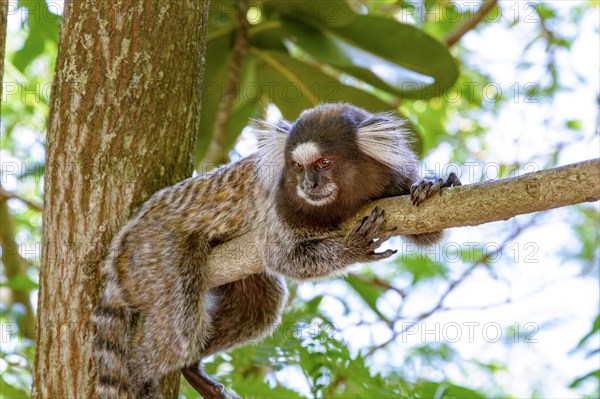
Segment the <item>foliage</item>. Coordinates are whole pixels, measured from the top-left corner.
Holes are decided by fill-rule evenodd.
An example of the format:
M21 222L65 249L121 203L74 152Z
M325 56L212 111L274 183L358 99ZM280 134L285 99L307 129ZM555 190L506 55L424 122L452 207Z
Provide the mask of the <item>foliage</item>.
M320 2L266 1L250 7L249 11L251 26L249 33L250 47L231 117L228 147L232 147L236 137L250 118L259 116L261 107L273 102L286 119L293 120L305 109L322 102L349 102L372 111L391 111L394 107L391 103L392 98L429 98L440 94L455 82L458 72L456 63L444 46L421 30L410 25L400 23L389 16L361 15L343 1ZM238 17L234 2L213 2L208 34L202 119L198 144L197 159L201 160L211 139L218 105L223 96L227 69L223 67L230 60Z
M331 2L264 1L250 4L250 46L231 119L227 147L232 150L249 118L262 116L267 104L274 103L286 118L294 119L301 110L319 101L347 101L372 110L399 110L411 120L421 134L423 156L449 153L444 161L498 160L499 177L516 173L512 163L495 153L491 128L501 122L507 108L514 112L515 97L533 99L550 107L534 109L550 118L559 108L554 102L558 95L590 82L585 76L569 79L561 61L577 46L581 21L597 11L588 1L561 7L551 2L501 5L502 18L482 21L469 36L482 41L447 49L441 42L471 16L471 9L445 1L424 1ZM494 261L484 247L449 246L425 254L396 241L405 254L394 261L357 268L344 280L291 286L292 298L280 326L263 342L247 345L208 359L205 370L244 395L279 398L330 397L551 397L552 381L538 381L533 376L547 373L542 355L533 369L513 371L525 339L531 335L523 326L497 322L510 335L498 345L506 356L486 357L489 346L474 354L449 340L418 339L414 322L443 321L448 326L469 310L475 320L498 316L503 306L515 303L511 311L529 308L527 295L497 299L496 292L466 291L467 303L455 299L475 275L496 282L501 293L513 275L534 271L536 266L575 265L579 274L570 280L597 282L599 258L598 207L583 205L556 213L571 229L556 231L566 244L559 246L553 241L532 240L545 253L538 264L516 261L515 238L532 230L540 234L539 220L526 217L484 230L467 230L465 242L483 241L482 234L498 242L497 253L515 258L513 262ZM20 0L10 19L1 114L2 189L38 204L42 203L44 136L51 79L57 50L59 17L56 4L40 0ZM17 230L13 240L18 246L23 268L10 280L5 259L8 247L3 242L0 281L2 344L0 352L0 398L29 397L34 347L17 328L25 313L23 305L10 299L16 290L27 290L35 303L42 213L17 198L6 200ZM214 2L210 19L202 119L197 156L201 159L210 140L237 24L232 2ZM481 88L494 84L491 64L477 61L487 46L485 32L508 33L524 28L520 57L508 60L503 68L532 74L533 87L522 84L503 96L491 97ZM562 388L572 396L597 397L600 393L600 371L597 367L600 320L597 307L585 328L571 327L570 356L576 366L594 360L596 365L580 368ZM549 148L528 158L546 166L556 164L571 143L586 142L586 122L572 115L561 121L561 139L547 139ZM550 317L569 321L570 312L559 308ZM180 396L189 398L197 396L184 381ZM525 391L506 380L527 378ZM582 307L590 302L590 297L578 303ZM526 247L517 245L523 258ZM372 65L383 65L384 74ZM541 280L547 269L535 275ZM535 353L535 344L526 347Z

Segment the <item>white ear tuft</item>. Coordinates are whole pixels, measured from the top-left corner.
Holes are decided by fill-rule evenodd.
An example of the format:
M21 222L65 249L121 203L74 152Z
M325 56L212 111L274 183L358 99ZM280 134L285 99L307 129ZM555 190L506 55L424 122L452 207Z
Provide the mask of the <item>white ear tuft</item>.
M390 114L375 114L360 124L357 130L357 143L361 151L370 157L399 172L406 174L406 168L414 168L417 161L415 154L411 151L410 146L409 130L407 129L405 121Z
M261 188L269 193L275 192L276 187L280 180L285 166L285 145L288 134L291 128L291 124L283 119L276 124L272 124L265 121L254 120L255 126L253 130L258 140L258 150L256 154L258 177Z

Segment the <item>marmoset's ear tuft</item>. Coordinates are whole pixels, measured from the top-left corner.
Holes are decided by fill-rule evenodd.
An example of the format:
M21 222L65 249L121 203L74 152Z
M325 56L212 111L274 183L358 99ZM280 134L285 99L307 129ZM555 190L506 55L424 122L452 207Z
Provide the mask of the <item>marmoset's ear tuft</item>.
M405 121L389 113L384 113L374 115L361 122L357 128L356 140L361 151L373 159L386 165L392 169L402 172L407 166L414 167L417 160L415 155L410 149L410 132Z
M274 124L265 121L257 120L253 120L253 130L258 140L257 163L259 183L264 190L270 193L274 192L285 168L285 148L286 140L292 126L288 121L282 119Z

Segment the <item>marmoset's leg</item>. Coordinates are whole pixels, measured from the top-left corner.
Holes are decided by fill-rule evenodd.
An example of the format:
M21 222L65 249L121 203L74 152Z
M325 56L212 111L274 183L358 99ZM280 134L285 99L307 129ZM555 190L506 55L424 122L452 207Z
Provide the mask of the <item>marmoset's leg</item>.
M261 273L246 278L211 290L216 302L213 312L212 325L212 333L208 341L201 351L200 359L210 355L262 337L273 331L278 321L287 296L287 289L282 278ZM225 392L222 384L216 382L201 370L198 362L182 369L183 377L206 399L230 398L234 395Z

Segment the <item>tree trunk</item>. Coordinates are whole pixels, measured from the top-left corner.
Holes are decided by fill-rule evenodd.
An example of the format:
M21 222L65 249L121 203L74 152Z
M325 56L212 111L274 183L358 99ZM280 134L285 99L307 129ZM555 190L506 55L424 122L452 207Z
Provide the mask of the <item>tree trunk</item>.
M106 253L111 238L137 207L156 191L192 175L194 145L200 114L203 62L209 2L192 2L102 1L80 0L65 2L56 68L53 84L48 129L45 180L45 204L43 214L43 241L32 398L95 398L95 367L92 357L94 330L88 319L96 303L100 283L99 266ZM171 376L163 385L166 398L177 397L179 378L178 373Z

